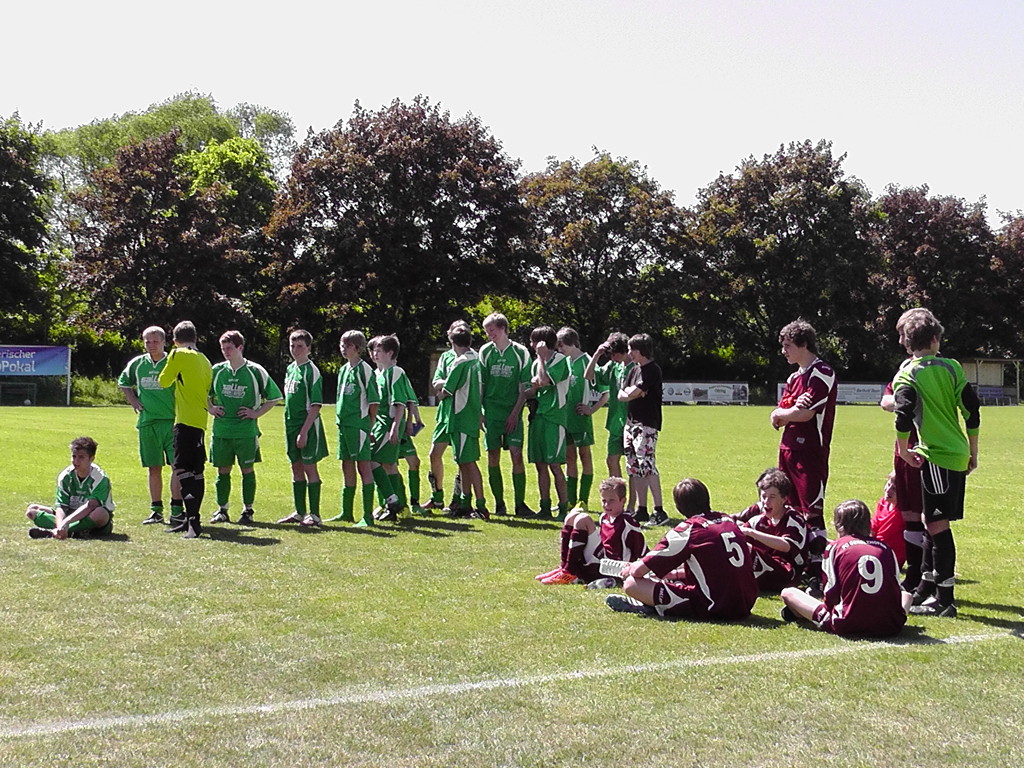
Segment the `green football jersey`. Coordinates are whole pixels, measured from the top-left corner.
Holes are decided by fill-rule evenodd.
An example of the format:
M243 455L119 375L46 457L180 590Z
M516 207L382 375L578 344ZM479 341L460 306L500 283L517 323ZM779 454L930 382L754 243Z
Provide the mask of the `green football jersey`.
M456 358L456 353L450 349L442 353L439 358L433 377L432 384L435 385L439 383L443 385L447 378L453 363ZM445 429L450 422L452 404L449 399L443 399L438 402L435 418L437 424Z
M88 500L93 499L97 500L102 507L112 514L115 506L112 497L111 482L102 469L94 463L85 479L80 479L76 473L73 464L61 472L57 479L55 499L55 507L62 507L67 512L73 512Z
M202 353L190 347L175 347L169 354L165 365L159 376L160 386L166 388L174 387L175 422L203 430L207 428L208 418L207 401L212 375L212 367L207 357Z
M395 403L406 404L409 400L408 396L412 390L406 374L402 368L393 364L389 368L376 372L377 384L380 395L380 402L376 418L373 427L373 436L378 437L385 436L392 426L394 420L391 412ZM402 436L406 417L404 413L399 425L399 435Z
M305 422L309 409L314 406L323 404L323 381L319 369L311 359L300 365L293 361L287 368L284 384L285 422L287 426L300 426Z
M239 410L244 407L257 410L267 401L280 400L283 396L279 388L262 366L246 359L237 370L232 370L230 362L226 360L214 366L209 395L213 404L224 408L225 414L213 420L213 436L225 438L244 438L259 436L257 420L245 418L239 415Z
M511 340L503 352L491 341L480 347L479 356L483 388L482 401L484 412L490 419L505 419L510 414L516 403L522 390L529 386L531 375L531 355L525 346Z
M917 401L914 423L917 428L919 441L916 450L931 463L943 468L962 472L967 470L970 459L969 442L958 416L968 417L967 409L963 406L962 394L968 383L960 363L954 359L935 356L926 356L905 362L893 380L894 395L904 386L916 390ZM969 429L968 433L977 435L978 429ZM906 438L910 433L897 433Z
M547 373L552 383L540 388L537 393L538 406L536 414L565 427L566 424L567 397L570 384L570 367L568 357L555 351L546 364ZM538 375L540 362L535 360L533 374Z
M591 390L589 381L583 376L590 361L590 355L584 352L569 362L570 372L569 387L567 393L566 422L566 428L569 433L592 432L592 416L579 415L576 411L577 405L584 404L589 406L591 398Z
M479 358L476 352L471 349L455 358L444 386L444 391L452 395L443 402L451 401L451 412L449 426L452 433L479 435L481 423L481 374Z
M160 386L159 377L169 358L165 355L160 361L154 363L148 353L133 358L118 377L117 386L133 389L144 409L138 414L137 426L143 426L158 421L173 421L175 416L174 407L174 386L166 389Z
M371 430L370 405L381 402L375 372L365 360L358 360L354 366L347 361L342 365L338 375L338 384L336 404L336 423L339 428L354 428L367 432Z
M620 362L610 360L595 369L595 384L599 391L610 393L607 403L606 430L617 435L622 433L626 423L628 414L628 403L619 401L618 396L619 391L624 388L630 372L635 365L632 361Z

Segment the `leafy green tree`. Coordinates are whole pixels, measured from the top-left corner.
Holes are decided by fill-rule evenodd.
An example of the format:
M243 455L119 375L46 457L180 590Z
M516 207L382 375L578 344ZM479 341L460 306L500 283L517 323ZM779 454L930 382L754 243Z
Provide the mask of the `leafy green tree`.
M656 298L663 286L679 284L687 273L687 241L683 219L669 192L664 192L637 162L601 153L583 165L575 159L560 161L551 158L545 171L524 177L520 191L531 217L532 248L544 259L532 293L551 319L575 328L588 346L596 346L610 330L645 331L662 338L678 317L679 299Z
M696 326L704 350L727 357L735 372L765 387L789 370L778 352L778 331L788 322L801 316L814 325L822 341L823 351L839 369L866 373L876 367L876 342L870 326L876 314L877 301L871 277L877 273L876 257L864 233L871 215L868 193L858 180L845 176L841 167L845 156L833 157L830 143L805 141L780 147L776 154L743 160L734 174L722 175L699 193L690 229L709 270L710 283L698 287L704 317Z
M152 322L170 326L184 317L211 334L230 327L248 330L257 326L250 307L266 253L257 234L267 220L273 183L267 175L269 163L261 148L250 139L211 144L200 153L185 153L175 130L164 136L119 149L111 166L96 171L74 201L85 214L73 227L79 244L74 254L80 288L91 296L88 312L77 321L100 330L131 331L131 336Z
M356 326L374 333L396 332L402 337L404 366L424 372L427 353L444 338L439 331L488 293L513 293L529 261L521 243L526 231L525 215L517 194L516 167L482 123L471 114L456 120L426 99L418 96L410 105L397 100L373 113L357 104L349 122L307 138L297 151L290 178L278 199L269 232L278 248L267 280L278 289L269 307L282 328L299 323L318 335Z
M41 252L45 243L47 207L50 184L40 169L38 139L31 129L22 124L19 115L15 115L0 122L0 338L25 341L39 334L39 315L44 307L39 275L43 262Z
M946 329L943 348L952 355L989 354L994 320L992 303L980 300L965 313L964 297L988 297L996 287L993 269L994 236L987 222L984 202L968 204L963 199L949 196L930 196L927 185L903 188L891 184L876 202L877 215L871 230L882 259L878 280L881 290L879 316L883 323L881 331L892 338L896 321L903 310L916 306L928 307L939 317Z

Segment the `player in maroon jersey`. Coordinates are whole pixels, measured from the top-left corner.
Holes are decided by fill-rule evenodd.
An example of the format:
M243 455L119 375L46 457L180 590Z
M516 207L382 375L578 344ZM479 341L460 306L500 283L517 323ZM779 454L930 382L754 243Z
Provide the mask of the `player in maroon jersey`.
M808 531L807 548L809 589L820 590L820 558L825 545L824 501L829 469L829 453L835 415L837 380L834 370L817 356L815 329L807 321L797 320L786 325L779 334L782 352L788 362L799 367L788 378L778 407L772 411L770 418L773 428L782 430L779 452L779 467L794 485L790 503L805 515Z
M758 503L736 516L751 548L754 572L759 588L763 591L777 592L786 587L796 584L802 572L804 562L803 553L806 542L806 526L802 515L785 501L792 491L792 485L785 473L776 468L769 468L762 473L757 482L760 498Z
M885 637L896 635L905 624L907 611L912 601L912 595L901 590L895 555L887 545L870 537L870 511L861 500L849 500L837 505L834 514L834 525L839 538L827 547L823 564L825 579L824 602L795 587L783 589L782 598L785 604L782 614L787 621L800 618L812 621L820 628L838 635Z
M676 485L673 495L677 509L686 519L669 532L649 554L623 571L625 595L610 595L605 602L614 610L664 616L694 618L741 619L749 615L758 594L746 538L731 518L711 510L708 488L698 480L689 477ZM649 573L659 579L648 578Z
M647 545L637 521L625 511L626 481L618 477L610 477L600 483L599 488L603 512L598 527L586 511L573 511L568 514L561 531L561 556L560 567L535 577L544 584L562 584L587 583L588 588L606 588L618 585L620 581L610 577L600 577L600 562L602 558L631 562L647 554Z

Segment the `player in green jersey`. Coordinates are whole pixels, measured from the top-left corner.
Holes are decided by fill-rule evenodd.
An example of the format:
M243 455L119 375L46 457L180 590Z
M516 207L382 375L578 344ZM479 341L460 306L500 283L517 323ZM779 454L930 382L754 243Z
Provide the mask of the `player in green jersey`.
M70 445L71 464L59 474L57 481L54 508L36 504L30 504L25 514L33 525L29 532L30 537L65 539L71 536L102 536L112 533L112 519L114 508L110 480L99 466L93 463L98 445L92 438L83 436L72 441Z
M562 327L557 334L557 350L569 360L570 376L566 407L566 435L567 439L566 464L567 503L575 511L586 513L593 476L592 446L595 442L593 424L590 408L590 386L585 374L590 362L590 356L581 350L578 333L570 327Z
M375 519L395 522L407 508L404 488L398 470L399 447L405 428L406 403L412 390L404 370L394 363L400 349L400 342L395 335L374 337L369 343L370 355L377 367L377 384L380 395L380 402L371 432L372 448L371 466L381 505L374 513Z
M622 477L622 458L625 452L623 438L628 412L628 403L617 400L618 391L625 388L629 372L636 365L629 359L628 350L629 337L620 332L613 332L595 351L583 375L600 393L599 400L587 409L592 414L607 404L606 428L608 435L606 463L609 476ZM630 477L627 510L635 510L636 492Z
M460 327L450 334L453 350L456 356L440 392L443 402L451 401L450 411L449 432L454 458L459 467L461 486L463 490L462 509L469 507L469 493L475 494L477 504L469 516L479 519L490 519L483 495L482 477L477 463L480 457L479 438L482 411L481 400L481 378L479 357L471 347L472 335L468 327ZM463 514L458 510L453 510L448 514L454 517Z
M201 533L200 511L205 492L204 474L206 461L205 432L208 421L208 394L212 377L212 367L206 356L197 349L197 334L194 324L189 321L181 321L172 329L174 346L158 379L162 388L174 387L175 416L174 435L174 471L180 484L185 508L185 519L179 524L170 526L169 532L183 532L185 538L197 538Z
M336 405L336 423L338 430L338 457L341 461L344 480L341 513L330 520L353 522L357 475L362 483L363 516L356 524L361 527L373 525L374 484L371 466L371 427L377 413L380 398L374 371L361 357L366 345L366 337L361 331L349 330L342 334L339 344L345 362L339 371Z
M896 325L901 343L912 358L901 366L893 382L896 418L895 423L899 455L910 466L921 470L924 523L927 531L922 560L922 576L914 594L911 613L955 618L957 611L954 596L956 550L950 522L963 519L966 477L977 468L980 421L980 402L957 360L938 356L943 327L929 310L917 308L905 312ZM912 449L908 448L911 427L917 428L918 444Z
M258 418L268 412L283 398L283 394L264 368L244 357L244 337L238 330L230 330L221 335L219 342L225 360L213 367L208 408L214 418L211 451L211 462L218 470L216 489L218 509L211 518L210 523L230 522L228 512L231 484L231 469L237 460L241 472L243 510L238 520L239 524L252 524L254 515L253 507L256 491L255 463L260 461Z
M300 329L292 332L289 337L290 353L293 359L286 372L284 392L286 452L291 465L294 512L276 522L280 523L301 523L309 516L309 524L320 518L320 502L322 482L318 469L318 462L329 455L321 415L323 400L323 383L319 369L310 358L312 335L307 331Z
M566 458L566 417L567 395L570 383L569 359L557 351L557 334L551 326L540 326L531 331L531 341L535 354L531 384L531 394L536 394L538 405L529 433L528 458L537 468L540 505L537 517L549 520L552 516L551 486L553 477L558 501L558 520L564 520L568 510L565 476L562 467Z
M530 386L531 368L531 356L527 347L509 339L509 326L507 318L502 313L493 313L484 320L483 326L489 340L479 351L483 389L482 402L488 462L488 481L495 503L494 514L506 515L501 459L502 449L507 449L511 458L515 511L517 516L532 516L533 512L525 503L526 476L523 453L524 427L521 415Z
M163 465L173 465L174 389L162 389L158 380L167 358L165 350L166 334L160 326L150 326L143 331L142 338L147 352L130 360L116 382L126 398L138 415L137 423L141 464L148 470L148 484L151 500L150 515L143 520L143 524L163 523L162 497L163 479ZM185 514L178 480L172 471L170 475L171 515L172 523L180 523Z
M452 347L441 354L435 369L431 385L433 393L438 403L435 415L435 423L430 454L430 474L432 478L431 498L428 504L431 509L443 509L444 454L451 441L449 427L452 403L443 399L441 393L452 365L457 356ZM456 320L449 326L447 337L450 345L452 333L459 329L470 331L468 324L461 320ZM457 504L452 506L457 509Z

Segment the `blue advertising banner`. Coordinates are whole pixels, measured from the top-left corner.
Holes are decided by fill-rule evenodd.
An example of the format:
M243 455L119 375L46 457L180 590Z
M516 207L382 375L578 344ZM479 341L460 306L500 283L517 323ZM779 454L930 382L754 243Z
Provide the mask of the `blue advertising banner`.
M69 348L65 346L28 346L0 345L0 376L69 376Z

